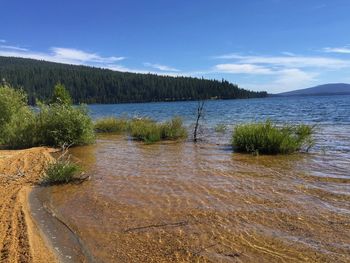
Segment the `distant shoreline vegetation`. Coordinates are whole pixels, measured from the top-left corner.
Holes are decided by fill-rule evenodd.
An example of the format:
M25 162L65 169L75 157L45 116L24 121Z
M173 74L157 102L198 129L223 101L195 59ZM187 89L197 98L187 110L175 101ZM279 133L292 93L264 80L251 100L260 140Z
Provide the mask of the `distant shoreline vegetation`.
M128 103L155 102L178 101L191 101L201 99L235 99L258 98L268 97L266 92L256 92L243 89L225 80L221 81L190 77L183 77L161 76L153 74L145 74L113 71L111 70L85 66L81 66L65 64L22 58L0 56L0 81L4 80L9 83L14 87L23 89L28 96L28 101L30 105L35 105L36 100L47 101L52 94L54 85L59 82L63 84L68 90L74 103L101 104Z

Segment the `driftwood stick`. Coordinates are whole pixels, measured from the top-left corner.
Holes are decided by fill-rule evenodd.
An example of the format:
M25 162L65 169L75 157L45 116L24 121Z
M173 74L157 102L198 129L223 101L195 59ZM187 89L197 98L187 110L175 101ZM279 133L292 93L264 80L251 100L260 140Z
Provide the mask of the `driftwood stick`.
M126 232L124 233L140 230L151 228L166 227L172 227L183 226L188 225L188 221L179 221L181 222L170 223L158 224L154 224L146 226L137 227L133 228L129 228L123 231Z

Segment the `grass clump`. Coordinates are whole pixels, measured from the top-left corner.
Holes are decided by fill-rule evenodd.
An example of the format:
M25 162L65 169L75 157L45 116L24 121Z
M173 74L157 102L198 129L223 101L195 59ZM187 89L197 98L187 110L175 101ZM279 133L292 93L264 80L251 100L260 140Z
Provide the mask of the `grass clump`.
M232 141L232 145L235 151L259 154L288 154L303 150L307 151L313 146L314 142L313 138L314 128L313 126L305 125L290 125L278 126L268 120L265 122L245 124L236 126L233 133Z
M187 132L183 125L183 123L180 117L176 117L164 123L158 123L153 120L149 119L134 119L130 121L130 134L134 139L142 141L146 143L154 143L161 140L175 140L182 139L187 137Z
M63 184L68 183L76 179L77 174L81 172L81 168L76 164L72 162L68 159L63 159L65 160L57 160L56 162L52 163L49 164L45 171L45 176L43 180L44 183L52 185L57 184Z
M134 119L130 121L130 134L134 139L142 141L146 143L154 143L161 140L161 126L154 121L150 119L144 118L146 119Z
M124 118L107 117L97 120L94 125L94 128L97 133L118 133L127 132L129 128L129 122L128 120Z
M187 131L185 127L183 126L183 122L181 118L179 117L175 117L161 125L161 135L162 139L167 140L172 140L183 139L187 137Z

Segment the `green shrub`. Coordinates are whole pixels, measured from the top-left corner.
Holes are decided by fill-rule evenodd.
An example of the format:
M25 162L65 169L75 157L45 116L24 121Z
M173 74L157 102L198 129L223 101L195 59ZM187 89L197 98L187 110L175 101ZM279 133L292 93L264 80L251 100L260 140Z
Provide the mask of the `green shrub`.
M7 84L3 84L1 85L0 86L0 113L1 111L0 118L0 132L2 131L2 127L11 120L11 117L20 109L26 106L27 104L27 97L23 90L17 90L13 88Z
M25 93L21 90L17 90L6 84L0 85L0 144L5 145L9 148L19 148L30 147L36 144L35 140L36 136L35 114L27 105L27 97Z
M54 91L50 101L50 104L62 104L71 105L72 103L72 99L69 93L66 89L64 85L60 83L57 83L54 88Z
M182 119L179 117L174 117L174 118L167 122L163 124L161 128L163 130L162 131L161 135L162 139L171 140L173 140L185 138L187 137L187 131L183 125Z
M63 159L65 160L57 160L56 162L52 163L49 164L45 171L45 175L43 179L43 182L47 184L53 185L54 184L61 184L68 183L76 179L77 174L81 171L81 168L76 164L72 162L68 159Z
M37 116L38 128L37 126L38 139L40 144L58 147L56 146L71 145L82 145L92 143L95 137L94 132L93 123L90 117L89 118L87 107L83 105L77 106L72 106L72 100L69 93L62 84L58 83L54 88L54 92L49 105L39 104L39 112Z
M83 105L74 107L74 106L63 104L53 104L49 105L40 105L39 108L40 109L37 117L38 121L38 137L40 144L51 146L76 145L82 145L92 143L95 137L92 121L88 114L87 107Z
M154 121L149 119L132 119L130 123L130 134L134 139L143 141L146 143L153 143L161 140L161 132L162 134L161 126Z
M314 127L306 125L286 125L279 127L268 120L267 122L244 124L236 126L233 133L232 144L235 151L262 154L289 154L304 149L307 151L314 145L313 137Z
M94 127L95 131L99 133L119 133L128 131L129 127L129 123L127 119L123 118L108 117L97 120L94 125Z
M183 125L181 118L175 116L173 119L167 122L163 123L157 123L150 119L134 119L130 121L130 134L134 139L143 141L146 143L153 143L162 140L175 140L185 138L187 137L187 132Z
M3 138L3 142L7 147L12 149L25 148L36 146L38 142L37 137L37 132L36 117L33 111L28 107L22 107L14 114L9 122L5 125L4 132L5 136Z

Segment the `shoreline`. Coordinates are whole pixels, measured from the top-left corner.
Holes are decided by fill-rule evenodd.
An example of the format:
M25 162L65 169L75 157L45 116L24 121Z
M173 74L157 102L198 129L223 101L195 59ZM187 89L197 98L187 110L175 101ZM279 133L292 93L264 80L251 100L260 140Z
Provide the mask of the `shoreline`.
M59 262L65 263L76 262L94 262L94 260L87 249L85 249L83 242L79 237L75 230L65 223L64 221L51 204L50 199L50 193L52 189L39 186L33 188L28 197L28 201L30 206L31 214L33 218L37 223L40 229L42 235L46 240L48 246L54 249L54 252L57 257Z
M1 203L0 210L0 262L59 262L57 256L54 251L53 247L50 247L37 222L34 220L29 200L29 196L34 186L39 180L42 173L47 163L53 160L51 153L56 150L44 147L37 147L23 150L0 150L0 198Z

